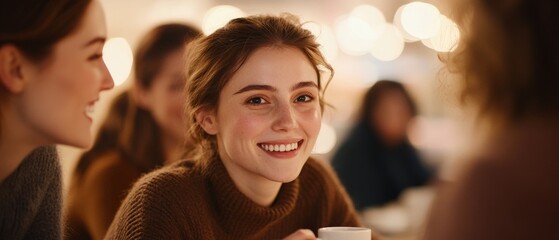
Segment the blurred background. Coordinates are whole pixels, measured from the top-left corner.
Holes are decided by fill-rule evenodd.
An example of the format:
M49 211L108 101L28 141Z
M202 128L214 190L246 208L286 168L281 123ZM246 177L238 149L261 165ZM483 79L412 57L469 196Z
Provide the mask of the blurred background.
M454 23L448 19L450 12L444 0L422 1L388 0L237 0L230 1L216 0L101 0L106 14L109 38L104 50L104 58L115 81L115 88L103 94L95 110L95 119L92 131L96 132L112 97L127 87L131 80L132 53L140 36L155 25L171 22L189 23L200 27L205 34L209 34L232 18L256 14L277 14L288 12L298 16L307 28L317 36L323 52L335 69L335 74L326 92L326 101L333 105L325 111L324 122L315 151L315 156L328 162L353 125L363 93L378 80L390 79L403 83L419 106L419 115L409 129L410 141L419 151L427 165L438 171L445 178L443 169L454 160L464 138L464 131L457 122L458 110L453 104L448 83L439 74L442 65L437 55L452 50L457 43L459 33ZM60 146L65 185L81 151L70 147ZM398 232L417 223L408 221L406 226L402 226L402 213L391 214L382 217L382 224L393 222L388 231ZM412 218L421 218L429 198L423 191L418 198L406 206L417 213ZM378 216L384 213L374 213Z

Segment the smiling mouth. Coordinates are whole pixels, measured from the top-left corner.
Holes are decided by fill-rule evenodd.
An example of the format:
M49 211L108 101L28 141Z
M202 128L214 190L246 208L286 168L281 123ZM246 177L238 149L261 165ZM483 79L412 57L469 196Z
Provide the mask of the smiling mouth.
M92 118L94 113L94 106L92 105L88 105L85 109L85 113L87 117Z
M297 150L302 144L304 140L300 140L300 141L292 143L282 144L272 144L262 143L258 144L259 147L265 151L270 152L289 152Z
M94 114L95 106L96 101L97 103L97 98L96 100L91 102L85 107L84 112L86 116L90 119L92 119Z

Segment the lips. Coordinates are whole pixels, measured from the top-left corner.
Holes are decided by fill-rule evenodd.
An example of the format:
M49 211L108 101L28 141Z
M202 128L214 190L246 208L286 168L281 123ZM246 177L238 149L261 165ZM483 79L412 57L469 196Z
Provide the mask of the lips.
M297 150L301 145L303 141L304 140L301 140L290 143L259 143L258 146L265 151L270 152L289 152Z

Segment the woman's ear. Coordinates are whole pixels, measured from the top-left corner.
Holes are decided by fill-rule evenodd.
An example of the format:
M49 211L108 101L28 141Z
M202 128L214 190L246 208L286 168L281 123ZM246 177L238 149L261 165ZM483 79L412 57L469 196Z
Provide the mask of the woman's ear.
M218 125L216 117L215 112L206 108L202 108L195 113L195 117L197 122L204 130L204 131L210 135L216 135L218 132Z
M22 67L23 69L24 60L23 56L19 50L14 46L8 44L0 47L0 81L3 86L10 92L16 94L22 92L24 88L25 84Z

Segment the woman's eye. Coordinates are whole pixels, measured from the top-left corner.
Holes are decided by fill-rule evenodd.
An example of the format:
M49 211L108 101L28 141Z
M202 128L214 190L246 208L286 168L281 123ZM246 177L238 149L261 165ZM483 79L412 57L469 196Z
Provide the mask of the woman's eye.
M89 57L88 60L95 61L93 60L97 60L101 58L102 58L103 55L99 53L98 53L96 54L95 54Z
M253 97L255 98L251 98L247 100L247 103L251 105L257 105L267 103L267 102L264 98L260 97Z
M295 101L296 102L309 102L313 100L314 98L308 95L300 95L302 96L298 96Z

